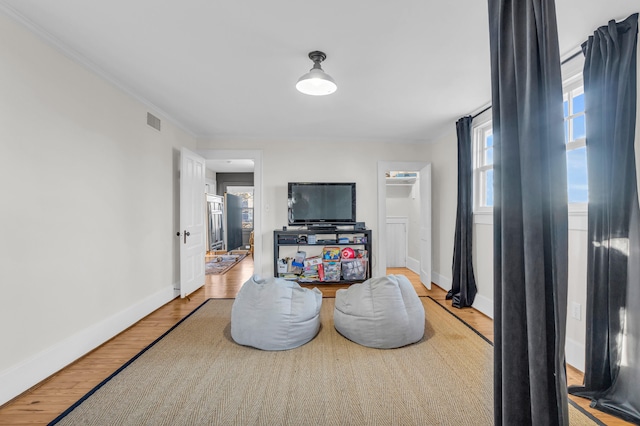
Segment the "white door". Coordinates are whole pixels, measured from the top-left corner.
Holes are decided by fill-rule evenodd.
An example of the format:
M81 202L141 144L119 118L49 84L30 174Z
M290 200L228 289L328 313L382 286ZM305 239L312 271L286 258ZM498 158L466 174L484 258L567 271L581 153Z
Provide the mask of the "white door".
M387 255L387 262L386 267L407 267L407 247L408 243L407 239L408 233L408 218L397 218L387 217L387 225L386 229L387 241L386 251Z
M431 208L431 166L430 164L420 170L419 174L420 184L420 235L420 280L426 288L431 289Z
M205 215L205 169L205 159L186 149L181 148L180 190L180 295L184 298L204 284L205 256L206 252Z

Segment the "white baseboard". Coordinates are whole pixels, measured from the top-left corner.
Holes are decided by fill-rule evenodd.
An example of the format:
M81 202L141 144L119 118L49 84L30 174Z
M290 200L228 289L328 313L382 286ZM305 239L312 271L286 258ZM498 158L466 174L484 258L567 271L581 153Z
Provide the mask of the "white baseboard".
M447 277L443 276L433 270L431 273L431 282L437 285L444 290L447 291L451 288L451 279ZM409 258L407 260L407 268L420 276L420 263L417 259Z
M493 300L479 294L476 294L472 307L476 309L489 317L493 320ZM441 288L446 291L450 290L452 286L452 279L444 276L432 271L432 282L439 286Z
M493 307L493 300L480 294L476 294L472 307L481 312L493 320L494 314Z
M446 277L434 271L432 271L432 282L437 285L441 288L446 291L450 290L451 288L452 283L451 278Z
M407 258L407 265L406 267L413 272L419 275L420 275L420 261L416 259L408 257Z
M174 290L172 285L154 294L124 310L102 321L87 328L43 351L0 373L0 405L4 404L63 368L113 337L174 298Z
M574 340L567 338L565 345L565 350L566 362L575 368L584 373L585 367L585 345Z

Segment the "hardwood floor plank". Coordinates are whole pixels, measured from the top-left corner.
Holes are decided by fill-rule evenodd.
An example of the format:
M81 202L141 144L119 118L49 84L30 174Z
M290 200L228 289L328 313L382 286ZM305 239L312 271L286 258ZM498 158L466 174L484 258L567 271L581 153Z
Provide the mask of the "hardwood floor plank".
M24 425L47 424L156 339L209 298L234 298L241 287L253 274L253 259L249 256L222 276L207 275L205 285L196 291L186 299L174 299L85 356L53 375L16 398L0 407L0 425ZM451 306L451 302L446 300L446 292L434 284L430 290L420 283L419 276L406 268L388 268L387 274L403 274L409 279L420 296L430 296L493 342L493 323L491 319L473 308L456 309ZM569 397L606 424L612 426L629 425L631 424L588 407L589 401L584 398ZM334 297L337 289L348 287L344 285L317 285L325 297ZM580 384L582 380L582 373L568 365L568 380L570 384Z

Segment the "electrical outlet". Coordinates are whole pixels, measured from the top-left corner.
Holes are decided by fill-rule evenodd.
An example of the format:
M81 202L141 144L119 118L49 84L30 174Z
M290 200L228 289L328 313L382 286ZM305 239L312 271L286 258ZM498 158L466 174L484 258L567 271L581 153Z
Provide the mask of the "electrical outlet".
M579 321L581 320L581 304L580 304L576 302L572 302L571 305L571 317Z

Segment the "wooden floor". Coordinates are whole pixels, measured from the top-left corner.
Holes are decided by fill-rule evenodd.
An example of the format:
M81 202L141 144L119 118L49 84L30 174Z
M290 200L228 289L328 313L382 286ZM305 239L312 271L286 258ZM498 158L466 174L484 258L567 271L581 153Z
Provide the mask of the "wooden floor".
M206 285L195 292L187 299L175 299L157 310L109 341L90 353L16 398L0 407L0 425L47 424L131 358L209 298L234 298L240 287L253 273L253 257L247 257L224 275L206 275ZM445 300L446 292L433 284L429 291L419 281L419 276L405 268L390 268L386 271L390 274L404 274L409 278L420 296L430 296L493 342L493 327L492 320L473 308L457 309L451 307L451 302ZM631 424L589 408L587 399L570 397L607 425L627 425ZM582 374L569 366L569 384L578 384L582 382ZM337 289L346 286L324 285L319 287L325 297L333 297Z

